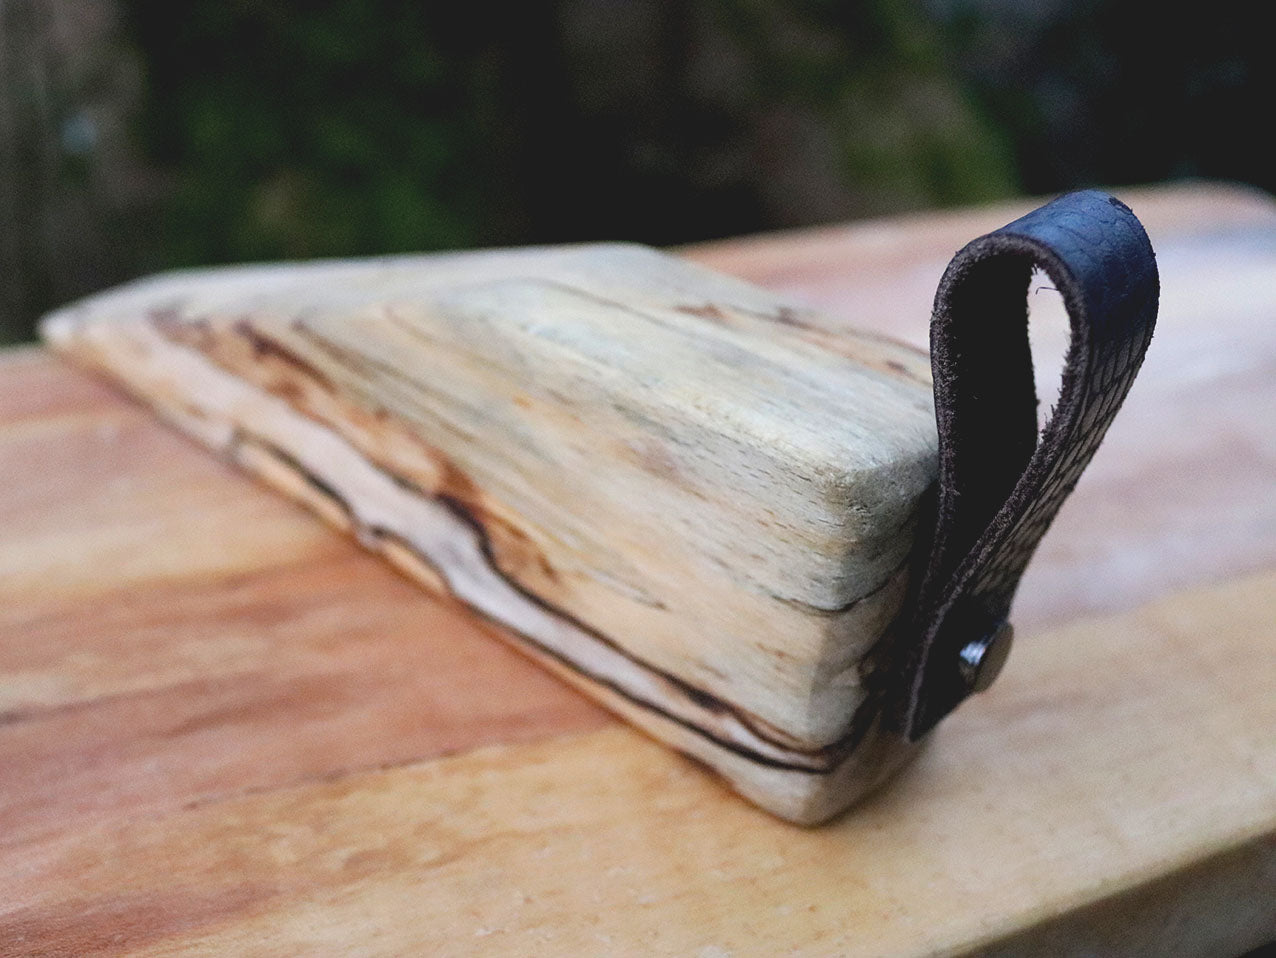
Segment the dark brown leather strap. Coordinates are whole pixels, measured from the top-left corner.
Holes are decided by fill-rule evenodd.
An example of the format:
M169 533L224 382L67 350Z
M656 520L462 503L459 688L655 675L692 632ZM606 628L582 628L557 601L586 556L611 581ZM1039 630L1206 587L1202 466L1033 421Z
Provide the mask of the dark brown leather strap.
M933 544L900 646L903 684L894 720L907 739L916 741L972 692L985 688L998 672L1010 645L1009 612L1020 577L1055 514L1095 452L1140 367L1155 324L1160 286L1153 251L1141 224L1124 204L1103 192L1085 191L1065 196L964 247L951 262L939 285L930 330L940 457L939 489ZM1027 291L1034 268L1043 270L1062 294L1072 324L1060 399L1039 439L1034 382L1027 330Z

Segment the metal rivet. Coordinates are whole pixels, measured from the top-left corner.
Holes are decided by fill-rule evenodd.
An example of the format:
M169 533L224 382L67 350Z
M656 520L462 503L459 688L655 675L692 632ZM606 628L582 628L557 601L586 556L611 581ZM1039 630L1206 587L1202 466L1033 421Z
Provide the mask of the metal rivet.
M1013 640L1013 628L1009 622L1003 621L992 633L966 644L959 653L959 668L970 693L982 692L990 687L1001 671L1008 657Z

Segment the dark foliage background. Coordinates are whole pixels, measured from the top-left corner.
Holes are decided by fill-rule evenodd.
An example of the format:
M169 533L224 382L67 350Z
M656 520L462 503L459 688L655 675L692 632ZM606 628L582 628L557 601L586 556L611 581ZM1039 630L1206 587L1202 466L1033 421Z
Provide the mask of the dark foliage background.
M0 341L27 338L39 314L61 302L145 272L176 265L611 238L661 244L1081 186L1205 176L1276 188L1276 153L1266 132L1276 80L1258 5L1221 0L1206 7L1107 0L866 0L532 0L454 4L399 0L337 0L303 5L267 0L8 0L0 5Z

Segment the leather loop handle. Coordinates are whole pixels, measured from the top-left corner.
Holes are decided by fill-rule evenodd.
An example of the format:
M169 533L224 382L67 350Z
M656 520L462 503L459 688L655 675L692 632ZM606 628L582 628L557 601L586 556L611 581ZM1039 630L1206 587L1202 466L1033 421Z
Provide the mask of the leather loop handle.
M896 718L904 737L915 741L972 692L987 686L1003 662L1011 639L1007 618L1020 577L1048 526L1093 455L1139 369L1155 325L1160 285L1153 250L1140 223L1126 205L1099 190L1065 195L1001 229L973 241L955 256L939 284L930 331L940 462L938 501L932 549L922 575L902 644L903 682ZM1027 292L1034 268L1043 270L1062 294L1072 329L1059 400L1039 439L1035 391L1027 328Z

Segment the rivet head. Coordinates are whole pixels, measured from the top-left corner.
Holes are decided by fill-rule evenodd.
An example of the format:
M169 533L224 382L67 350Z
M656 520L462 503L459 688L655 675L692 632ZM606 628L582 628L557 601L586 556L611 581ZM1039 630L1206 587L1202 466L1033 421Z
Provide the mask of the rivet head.
M1009 622L1003 621L997 628L987 635L966 644L959 653L959 669L971 693L983 692L990 687L1000 673L1008 657L1013 640L1013 628Z

